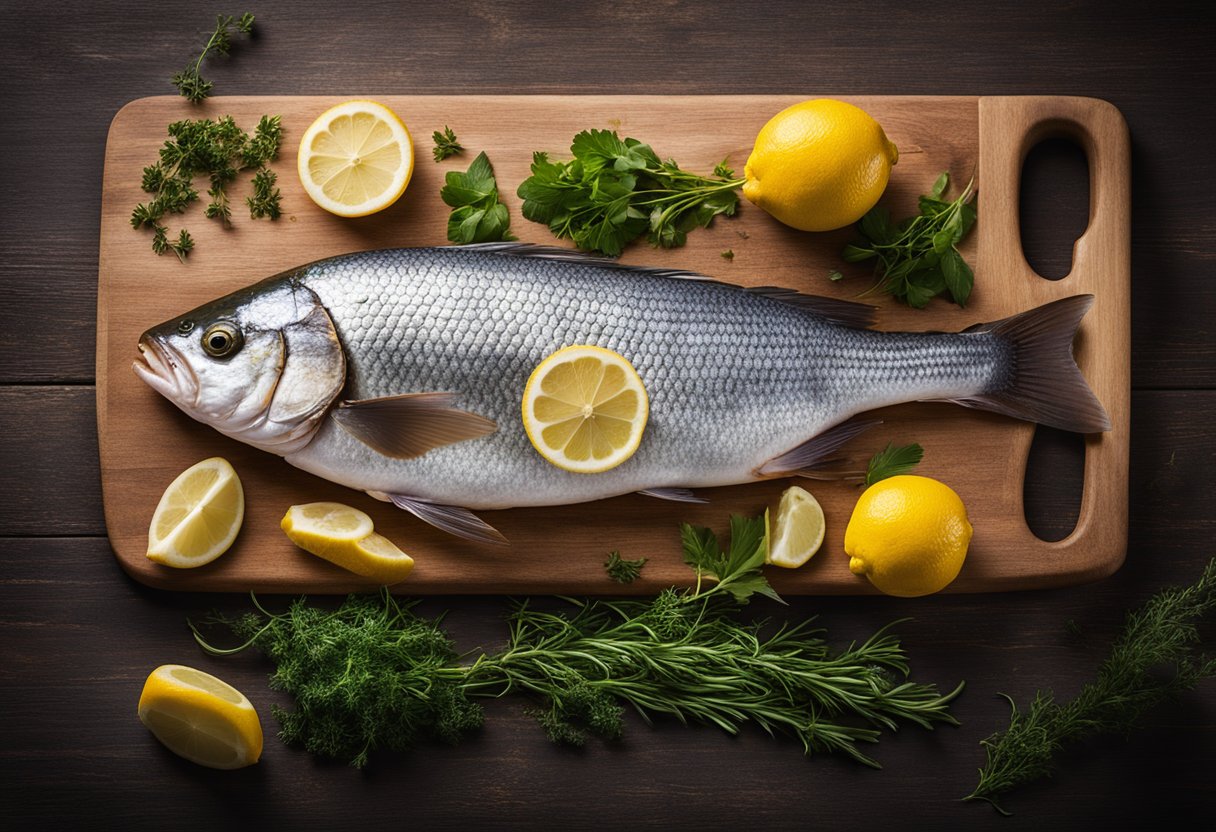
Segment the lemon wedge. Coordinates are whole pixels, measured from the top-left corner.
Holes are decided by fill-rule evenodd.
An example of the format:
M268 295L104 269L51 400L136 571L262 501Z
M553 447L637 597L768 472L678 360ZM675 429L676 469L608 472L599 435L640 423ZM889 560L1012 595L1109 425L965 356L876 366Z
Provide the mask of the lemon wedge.
M392 110L374 101L352 100L331 108L316 119L301 138L297 160L299 177L307 194L317 205L334 214L346 217L364 216L390 207L404 192L412 175L414 163L412 139L404 123Z
M176 568L193 568L209 563L217 558L231 546L240 529L244 514L244 494L239 478L228 461L218 456L201 461L186 470L171 483L162 496L150 523L147 557L157 563Z
M396 583L408 576L414 565L413 559L380 534L375 533L371 518L362 511L340 503L320 502L291 506L281 522L281 528L297 546L342 568L385 585Z
M765 563L787 568L795 568L803 565L821 548L825 534L825 518L821 507L812 494L794 485L783 492L769 539L770 543Z
M142 723L167 747L177 755L201 765L218 769L234 769L257 763L263 748L263 733L258 715L249 700L236 689L212 675L181 665L162 665L154 670L146 680L138 705L138 715Z
M537 366L526 384L522 404L524 426L531 443L546 460L563 469L579 473L597 473L616 467L632 456L639 446L647 423L649 402L642 380L630 362L618 353L596 346L576 345L556 351Z

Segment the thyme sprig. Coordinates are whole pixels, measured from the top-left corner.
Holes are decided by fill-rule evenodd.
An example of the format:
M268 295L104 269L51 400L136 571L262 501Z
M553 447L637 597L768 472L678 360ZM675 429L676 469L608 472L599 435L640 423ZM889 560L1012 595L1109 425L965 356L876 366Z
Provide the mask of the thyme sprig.
M228 15L217 15L215 27L198 58L172 77L171 82L185 98L195 103L201 102L211 94L214 84L201 76L202 64L209 54L226 55L230 53L232 36L236 34L250 36L253 30L254 14L247 12L238 19Z

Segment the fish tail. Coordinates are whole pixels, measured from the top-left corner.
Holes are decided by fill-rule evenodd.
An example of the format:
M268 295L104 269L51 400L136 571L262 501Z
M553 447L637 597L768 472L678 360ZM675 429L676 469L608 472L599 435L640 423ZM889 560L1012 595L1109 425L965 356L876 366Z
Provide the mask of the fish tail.
M994 322L973 327L967 332L991 334L1012 346L1011 368L994 387L979 395L953 400L960 404L1078 433L1095 433L1110 430L1111 424L1107 413L1091 389L1074 360L1072 346L1080 321L1093 304L1093 295L1079 295L1052 302L1031 310Z

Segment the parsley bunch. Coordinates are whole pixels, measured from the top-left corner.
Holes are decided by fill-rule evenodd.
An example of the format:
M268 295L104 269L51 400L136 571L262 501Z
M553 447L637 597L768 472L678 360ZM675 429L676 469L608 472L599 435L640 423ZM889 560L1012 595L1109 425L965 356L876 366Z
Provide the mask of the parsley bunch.
M160 222L167 214L181 214L200 196L193 182L196 176L207 176L210 184L207 193L210 199L204 214L227 225L231 223L231 209L226 189L242 170L254 169L252 195L245 200L251 217L277 219L281 212L281 194L276 185L277 175L266 166L277 157L282 137L280 116L262 116L252 135L246 134L229 115L218 119L184 120L168 125L169 138L159 151L159 161L143 170L141 188L154 197L149 202L137 204L129 220L134 229L148 227L153 230L152 249L158 255L172 250L182 261L193 247L193 240L183 228L176 241L169 240L167 227Z
M933 297L948 291L955 304L965 306L971 292L974 280L973 272L956 248L976 222L973 185L969 183L955 200L948 202L942 198L949 183L949 174L943 172L934 183L931 193L919 198L919 214L894 224L886 207L876 206L863 216L856 228L864 239L845 247L841 255L846 262L855 263L875 259L875 270L879 280L876 288L915 308L924 308ZM829 276L834 280L842 279L843 275L837 271Z
M231 47L231 38L233 34L252 35L254 20L254 15L247 12L238 19L228 15L217 15L216 25L198 58L172 77L171 82L178 90L180 94L192 102L197 103L209 97L214 83L201 77L201 65L209 54L227 55Z
M632 241L644 233L652 245L668 248L684 246L688 231L709 225L717 214L734 215L738 204L737 190L743 184L723 162L716 167L712 178L685 172L672 160L662 161L649 146L633 138L620 139L614 130L588 130L575 135L571 147L572 161L554 163L545 152L534 152L531 174L517 189L525 219L546 224L557 237L572 239L580 249L616 256Z
M580 744L592 734L611 739L622 735L626 705L648 720L658 713L735 732L747 723L798 737L806 751L837 751L875 768L879 765L857 747L906 721L930 728L937 722L955 723L947 708L963 685L942 696L934 686L906 680L909 669L898 640L884 630L835 654L809 620L775 627L739 620L737 612L755 593L779 600L761 572L767 547L764 518L732 518L728 550L723 552L710 529L683 527L684 558L697 575L693 588L669 588L651 600L571 601L573 610L551 613L520 603L509 619L510 636L505 650L462 664L437 621L422 619L383 590L379 596L352 596L335 612L324 612L297 599L284 614L247 615L228 624L246 643L227 651L210 646L195 629L196 640L210 653L225 656L255 645L278 664L270 685L295 697L295 711L275 710L283 740L324 756L344 758L361 767L375 748L401 749L428 735L454 741L481 724L482 712L475 699L523 692L538 701L532 712L553 741Z

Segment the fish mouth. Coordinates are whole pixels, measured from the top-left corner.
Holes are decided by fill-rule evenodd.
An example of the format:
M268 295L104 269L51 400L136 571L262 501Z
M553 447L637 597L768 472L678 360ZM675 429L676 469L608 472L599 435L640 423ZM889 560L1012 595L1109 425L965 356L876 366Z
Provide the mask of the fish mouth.
M185 407L196 406L199 387L197 376L178 350L166 343L159 337L144 333L137 345L141 356L132 363L133 370L140 379L169 400Z

